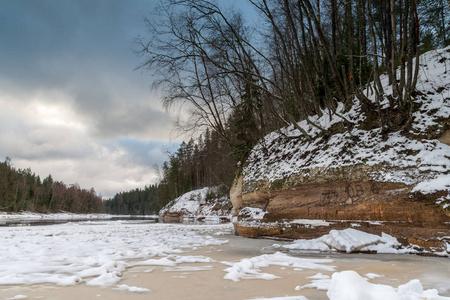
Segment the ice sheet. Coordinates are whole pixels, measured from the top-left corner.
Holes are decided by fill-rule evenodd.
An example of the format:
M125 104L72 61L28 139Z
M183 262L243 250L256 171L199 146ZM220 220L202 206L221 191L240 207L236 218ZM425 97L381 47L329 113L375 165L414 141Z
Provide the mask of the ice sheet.
M116 284L121 280L123 272L128 268L134 266L159 266L174 267L181 263L212 262L209 257L183 255L184 249L192 249L208 245L219 245L227 243L227 239L215 237L206 233L218 230L229 230L231 225L194 226L162 224L136 224L130 225L120 221L103 221L99 223L92 222L83 224L70 223L62 225L23 227L6 227L0 228L0 284L20 284L51 283L61 285L74 285L85 281L87 285L104 286Z

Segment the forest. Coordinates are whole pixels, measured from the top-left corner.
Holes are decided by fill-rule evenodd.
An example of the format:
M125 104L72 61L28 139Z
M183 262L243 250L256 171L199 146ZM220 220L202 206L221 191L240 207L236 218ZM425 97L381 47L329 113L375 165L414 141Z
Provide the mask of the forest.
M0 211L13 212L30 211L46 213L63 211L67 212L82 213L97 213L101 212L103 207L102 198L98 196L93 188L89 190L80 188L77 184L67 185L60 181L54 181L51 175L41 180L40 176L36 175L29 169L17 169L13 167L10 159L6 158L4 162L0 162Z
M387 132L409 127L414 109L415 89L419 65L413 63L422 52L449 45L450 2L441 0L364 0L360 1L282 0L246 0L249 9L244 12L235 8L223 7L218 2L207 0L161 0L157 18L147 17L148 36L136 38L136 42L142 61L140 68L149 72L154 76L153 86L162 92L164 106L190 112L180 115L178 122L179 129L185 132L202 132L206 129L217 133L218 140L228 145L231 155L240 163L244 162L251 148L266 134L283 127L294 126L308 138L307 133L296 124L303 119L327 135L333 134L311 121L311 116L326 113L340 117L347 126L338 130L350 131L353 125L336 112L337 103L343 103L348 110L358 101L373 120L367 127L380 127ZM389 76L390 92L383 90L380 77L383 73ZM368 85L376 96L373 102L362 92Z
M407 131L412 122L415 107L417 77L420 65L414 63L423 52L450 45L450 0L363 0L359 1L319 0L244 0L248 8L229 7L218 1L208 0L162 0L154 13L144 20L148 35L135 38L136 53L142 59L139 69L150 73L154 79L153 87L163 95L162 104L169 110L178 111L177 128L191 139L180 146L159 169L159 182L143 188L117 194L104 203L104 211L116 214L144 214L156 212L168 202L188 191L207 186L223 186L225 193L246 160L251 149L266 134L287 126L294 126L308 139L308 133L297 124L304 119L328 137L337 132L351 131L353 124L335 110L340 102L349 111L357 102L368 116L367 129L380 128L386 133L401 130ZM0 181L3 195L0 209L12 210L29 209L54 211L60 209L85 210L95 206L97 202L83 199L93 192L51 181L51 176L42 182L28 170L12 171L7 162L3 162ZM313 122L311 116L325 114L340 117L343 125L326 130ZM380 78L385 73L389 78L389 91L384 90ZM373 102L362 90L369 90L376 96ZM3 169L8 170L13 175L3 175ZM80 193L74 198L68 197L74 192Z
M360 103L365 113L370 116L367 128L381 128L386 133L399 130L408 130L413 118L416 94L415 87L420 66L414 63L423 52L450 45L450 1L438 0L364 0L360 1L282 0L246 0L252 12L222 6L217 2L209 0L164 0L155 13L159 18L148 17L145 21L148 31L148 37L138 37L136 41L142 61L140 68L149 72L155 77L153 86L164 93L163 103L166 108L190 112L179 117L177 125L179 130L199 137L181 145L163 166L159 183L153 187L153 199L160 207L185 192L206 186L221 185L227 190L256 142L268 133L292 125L308 138L308 133L298 126L299 121L305 120L328 137L337 132L351 131L353 125L336 111L338 103L343 103L348 110L356 103ZM342 118L344 125L327 131L309 117L325 113ZM136 191L117 195L111 201L131 200ZM388 74L390 91L386 91L382 86L380 78L382 74ZM368 86L376 96L373 102L362 92ZM253 13L255 21L248 21Z

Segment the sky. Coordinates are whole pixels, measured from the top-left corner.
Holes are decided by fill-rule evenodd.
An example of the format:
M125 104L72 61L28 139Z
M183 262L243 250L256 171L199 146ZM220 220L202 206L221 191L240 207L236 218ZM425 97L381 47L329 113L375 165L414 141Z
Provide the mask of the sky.
M78 184L83 188L93 188L105 198L113 197L115 193L145 186L157 182L158 178L154 165L161 165L168 158L167 153L175 151L183 138L173 130L174 118L163 109L160 98L151 88L151 73L134 70L142 60L132 51L137 47L132 41L139 36L146 36L144 16L151 17L157 0L1 0L0 8L0 162L9 157L14 168L29 168L43 179L51 174L54 179L69 184Z

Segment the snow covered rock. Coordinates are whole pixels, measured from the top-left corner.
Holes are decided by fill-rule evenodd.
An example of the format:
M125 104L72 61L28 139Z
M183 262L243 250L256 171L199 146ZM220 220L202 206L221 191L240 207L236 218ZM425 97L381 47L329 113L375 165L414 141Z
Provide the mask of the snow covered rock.
M219 196L219 188L214 187L212 188L205 188L196 190L186 193L167 204L164 208L159 211L159 217L167 219L191 218L225 217L230 218L233 212L231 203L228 196Z
M335 115L325 111L309 119L330 133L326 134L304 120L297 124L312 138L308 140L299 130L291 126L269 134L253 148L240 175L236 180L229 196L238 216L243 208L258 208L266 212L263 218L254 222L235 218L236 233L247 236L275 236L291 238L315 238L327 234L330 230L356 227L360 230L379 235L385 232L397 238L403 244L413 244L438 252L447 251L450 241L450 75L448 71L450 62L450 47L423 54L420 58L420 69L412 123L407 129L386 132L383 128L368 125L372 117L365 113L360 102L355 98L353 107L349 110L339 103ZM297 219L324 220L322 224L311 225L292 222ZM373 93L369 87L364 93L370 101L375 101ZM351 123L351 129L341 130L346 124ZM389 95L390 88L386 86L385 94ZM387 85L387 77L381 81Z

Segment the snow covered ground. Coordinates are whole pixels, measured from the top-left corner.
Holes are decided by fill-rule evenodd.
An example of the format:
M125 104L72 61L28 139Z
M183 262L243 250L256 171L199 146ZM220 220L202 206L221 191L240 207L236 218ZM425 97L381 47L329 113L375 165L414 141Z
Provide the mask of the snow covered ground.
M286 280L285 276L306 280L303 285L292 285L288 295L282 293L277 299L318 299L308 297L307 290L317 290L322 292L324 297L335 300L346 299L380 299L389 300L450 299L450 283L446 277L440 276L427 283L426 290L420 281L412 278L405 282L396 282L392 285L372 283L384 277L374 272L360 274L355 271L361 270L360 266L342 265L338 256L328 257L301 255L292 251L290 244L285 243L278 247L252 250L260 255L247 256L248 250L243 251L238 257L227 255L230 239L243 245L250 244L254 241L232 236L232 224L212 225L154 224L143 224L131 221L105 221L89 221L47 226L0 227L0 295L3 287L43 284L53 284L62 288L73 286L82 286L104 287L124 293L150 295L155 292L148 286L131 285L120 281L137 268L142 268L151 273L156 267L167 273L176 273L171 280L180 280L193 273L219 271L217 279L224 288L234 284L256 280L266 280L282 283ZM374 242L375 237L353 231L351 232L335 232L314 243L321 244L326 240L328 244L342 247L342 249L354 249ZM450 270L450 261L446 258L440 258L438 263ZM27 295L15 294L4 299L17 299ZM219 254L226 256L225 260L214 258ZM208 280L214 280L211 275Z

